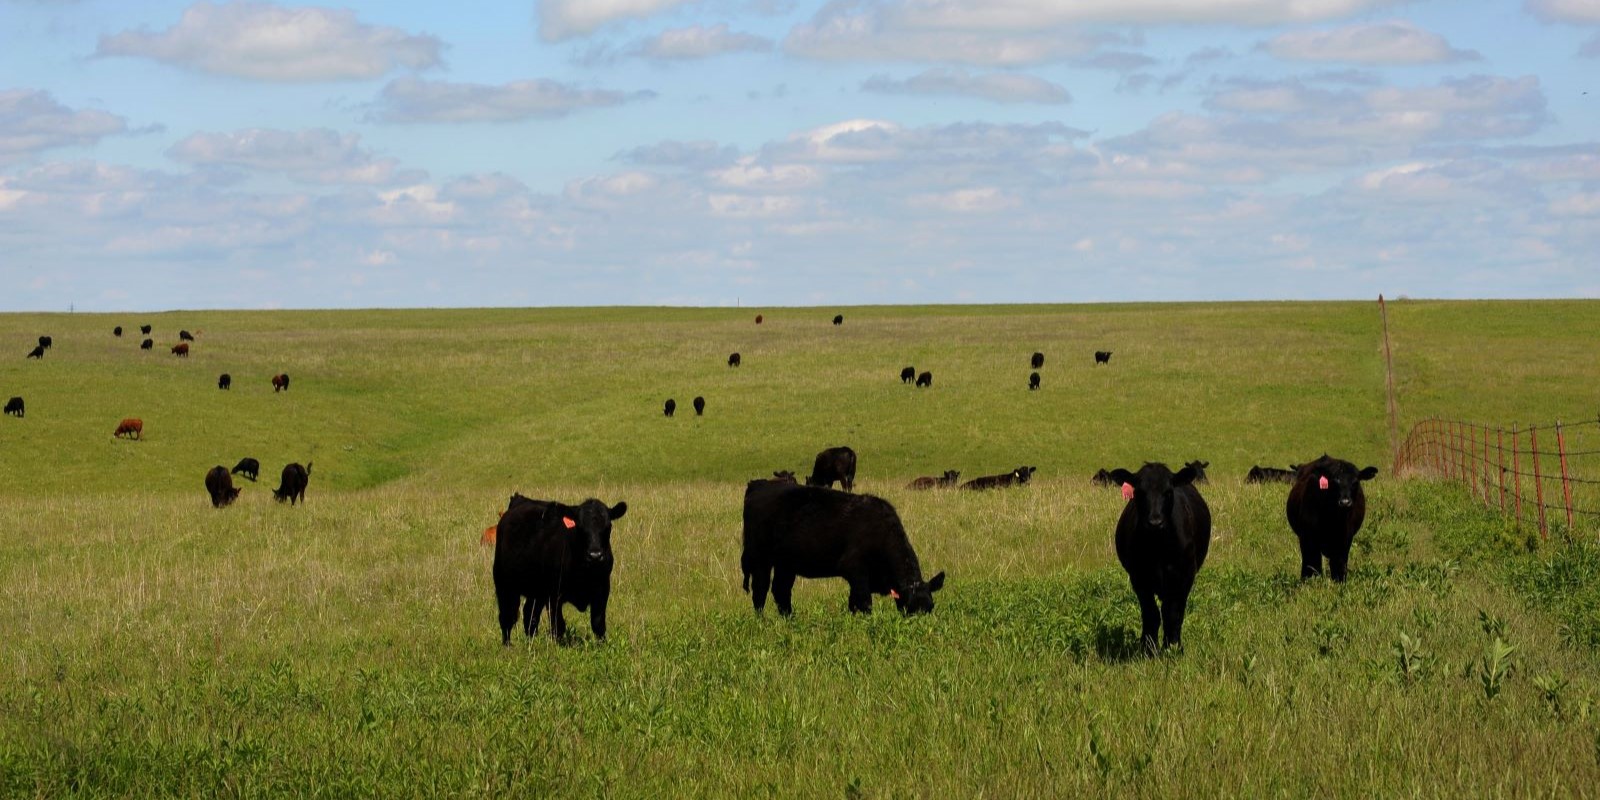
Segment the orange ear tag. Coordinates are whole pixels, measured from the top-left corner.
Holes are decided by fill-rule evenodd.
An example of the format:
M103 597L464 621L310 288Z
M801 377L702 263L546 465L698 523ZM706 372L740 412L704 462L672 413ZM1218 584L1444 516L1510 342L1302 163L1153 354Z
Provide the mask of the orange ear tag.
M1134 489L1130 484L1125 482L1121 486L1121 493L1125 500L1132 501L1134 494Z
M572 529L576 527L576 522L572 519L567 517L563 517L562 521L564 525L567 529Z

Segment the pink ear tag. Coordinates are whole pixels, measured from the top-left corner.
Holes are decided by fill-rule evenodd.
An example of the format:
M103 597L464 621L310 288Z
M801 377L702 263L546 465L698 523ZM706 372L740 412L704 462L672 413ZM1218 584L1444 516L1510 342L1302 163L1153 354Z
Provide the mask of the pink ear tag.
M1330 485L1327 476L1322 476L1319 480L1319 488L1322 490L1327 490Z
M891 598L897 600L901 598L898 592L891 588L889 595Z
M572 529L576 527L576 522L572 519L567 517L563 517L562 521L564 525L567 529Z
M1130 501L1133 499L1134 494L1134 490L1131 484L1125 482L1121 486L1121 493L1124 499Z

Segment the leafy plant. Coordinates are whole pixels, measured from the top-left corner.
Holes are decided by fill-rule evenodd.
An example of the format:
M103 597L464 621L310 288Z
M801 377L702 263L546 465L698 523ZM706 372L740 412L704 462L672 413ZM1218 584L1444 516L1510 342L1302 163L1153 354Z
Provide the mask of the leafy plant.
M1397 673L1402 682L1409 684L1418 681L1432 657L1430 653L1423 649L1420 639L1415 639L1402 632L1393 646Z
M1486 699L1493 700L1500 694L1506 681L1514 671L1513 657L1518 648L1505 642L1497 635L1478 665L1478 679Z

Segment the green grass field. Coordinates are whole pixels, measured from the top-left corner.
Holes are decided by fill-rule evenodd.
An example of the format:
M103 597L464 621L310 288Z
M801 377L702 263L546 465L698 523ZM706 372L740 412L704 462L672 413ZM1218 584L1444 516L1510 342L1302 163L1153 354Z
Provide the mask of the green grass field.
M27 419L0 418L0 797L468 796L1007 797L1090 793L1141 796L1593 796L1600 793L1600 559L1592 523L1541 540L1476 507L1460 485L1390 476L1378 308L1367 303L847 308L843 327L827 324L836 309L597 309L0 315L0 397L25 396ZM844 443L859 452L858 487L896 503L926 570L949 575L932 616L904 620L884 601L870 617L846 615L843 581L800 581L794 619L755 618L739 583L740 504L745 480L785 468L805 475L817 450ZM1594 413L1600 306L1592 302L1404 302L1390 305L1401 414L1529 423ZM498 639L488 551L477 541L512 491L573 502L591 496L631 506L612 536L617 559L607 644L591 643L584 617L569 610L575 643ZM1183 654L1136 657L1138 609L1110 545L1121 497L1087 483L1095 468L1209 459L1214 545L1190 603ZM1380 469L1347 585L1298 581L1298 553L1283 516L1284 486L1243 486L1249 465L1300 462L1325 452ZM965 478L1037 464L1032 486L992 494L906 492L909 479L959 468ZM262 460L262 480L225 511L210 508L202 476L245 455ZM286 461L315 462L305 506L278 506L268 492ZM188 360L166 354L180 327L201 333ZM112 440L118 419L143 418L144 442ZM899 384L906 364L935 373L930 391ZM154 324L156 351L109 331ZM1025 390L1032 351L1046 352L1042 391ZM56 340L42 362L22 359L40 333ZM272 393L274 372L292 375L290 392ZM1092 366L1095 349L1114 351L1110 367Z

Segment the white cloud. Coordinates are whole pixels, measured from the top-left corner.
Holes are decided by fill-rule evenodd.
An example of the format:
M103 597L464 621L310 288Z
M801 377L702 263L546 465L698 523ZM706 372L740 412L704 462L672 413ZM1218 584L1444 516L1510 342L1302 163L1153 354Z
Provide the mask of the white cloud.
M999 72L972 74L961 68L932 68L904 80L894 80L885 75L874 75L862 83L864 91L897 94L921 94L970 96L997 102L1020 103L1065 104L1072 100L1065 87L1034 76Z
M655 36L638 41L624 50L627 55L662 61L702 59L737 52L764 52L773 49L773 40L755 35L731 31L726 23L713 26L695 26L666 30Z
M754 157L744 157L732 166L711 172L711 177L720 185L731 188L768 190L772 189L793 190L803 188L818 183L820 179L820 172L811 166L796 164L785 164L765 165L757 163Z
M441 42L433 36L408 34L397 28L360 23L352 11L312 7L286 8L268 3L234 2L218 5L202 0L185 10L178 23L162 32L129 31L101 37L95 55L146 58L198 71L257 80L292 82L373 79L400 68L424 69L440 65Z
M539 118L546 119L564 116L580 109L611 106L654 96L650 92L627 93L603 90L581 89L571 85L543 79L516 81L500 85L457 83L407 77L393 80L383 88L371 114L372 119L382 122L505 122Z
M1525 6L1529 11L1545 20L1581 24L1600 24L1600 3L1595 0L1525 0Z
M1553 215L1564 217L1595 217L1600 216L1600 194L1594 193L1576 193L1551 201L1550 210Z
M1323 31L1290 31L1272 38L1263 46L1274 56L1287 60L1399 65L1437 63L1481 59L1477 52L1453 48L1441 35L1424 30L1405 20L1393 20L1383 22L1359 24Z
M948 192L912 195L907 202L913 207L957 214L990 213L1011 209L1020 205L1020 200L1007 194L996 186L961 189Z
M21 90L0 91L0 166L31 156L45 150L59 147L93 145L104 137L127 132L126 120L116 115L96 110L75 110L62 105L49 92Z
M645 18L685 4L692 0L538 0L539 36L547 41L555 41L589 34L606 25L625 20Z
M962 28L924 28L903 26L882 4L835 2L823 7L811 20L793 27L782 44L786 52L798 56L823 60L866 61L902 61L969 64L988 66L1018 66L1060 61L1086 56L1107 42L1121 40L1116 37L1072 31L1042 30L1027 25L1018 31L1000 32Z
M296 181L315 184L359 184L382 185L400 182L415 182L425 176L416 171L401 170L397 160L377 158L360 145L360 136L353 134L343 134L327 129L288 131L268 129L250 129L223 133L196 133L173 145L167 152L170 158L192 165L225 166L282 173Z
M1270 25L1318 22L1347 18L1377 9L1401 4L1407 0L1071 0L898 0L885 4L890 14L908 26L945 28L1025 30L1031 27L1090 23Z

